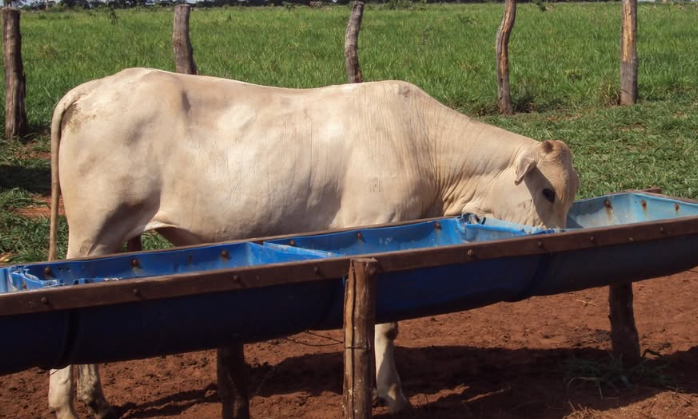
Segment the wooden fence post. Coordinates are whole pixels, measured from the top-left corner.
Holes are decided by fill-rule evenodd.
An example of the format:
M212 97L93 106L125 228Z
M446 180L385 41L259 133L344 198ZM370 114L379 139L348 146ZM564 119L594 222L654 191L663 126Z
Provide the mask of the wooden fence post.
M189 36L189 19L191 7L187 4L177 4L174 9L173 36L173 47L176 71L179 73L190 74L198 74L193 55L193 50Z
M621 46L620 91L620 105L631 105L637 102L637 73L638 67L636 47L637 31L637 0L621 0L622 16Z
M359 258L351 260L345 292L344 309L344 376L343 397L344 419L370 419L372 414L372 364L374 355L375 303L376 275L378 267L377 260L370 258Z
M21 51L20 12L17 8L4 7L2 11L3 45L5 77L5 139L25 135L27 128L27 121L25 103L25 76L23 70Z
M358 54L358 40L359 32L362 20L364 4L362 1L355 0L352 5L352 9L345 36L345 65L349 83L359 83L363 82L363 77L360 68Z
M628 367L636 365L640 362L641 358L639 340L634 318L633 305L633 299L632 282L609 286L609 318L611 325L611 329L612 351L614 355L622 360L624 366Z
M510 35L514 25L516 14L516 0L505 0L503 18L498 30L496 40L497 72L498 98L498 106L501 113L510 115L513 114L513 107L511 101L509 81L509 68L508 47Z
M217 352L217 371L218 391L222 406L222 419L249 419L249 397L247 385L247 381L246 366L244 356L244 346L241 341L233 346L223 348L219 348Z

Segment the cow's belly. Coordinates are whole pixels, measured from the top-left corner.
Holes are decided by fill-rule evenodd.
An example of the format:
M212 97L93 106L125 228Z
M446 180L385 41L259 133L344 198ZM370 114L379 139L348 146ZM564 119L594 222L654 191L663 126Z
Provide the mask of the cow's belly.
M383 204L387 201L374 201L369 205L368 200L362 200L365 205L361 206L348 205L342 208L340 199L333 199L313 206L300 205L277 207L257 207L246 209L233 206L226 208L218 206L211 207L191 205L187 211L180 207L175 209L164 206L155 216L146 229L161 229L166 226L171 230L179 230L175 244L185 245L257 237L316 231L363 225L368 225L420 218L417 211L404 211L394 205Z
M150 224L154 228L165 226L186 232L186 243L176 244L190 244L221 241L326 229L331 228L338 211L331 203L324 207L308 208L299 200L298 205L272 206L264 206L258 201L251 205L245 205L241 202L234 202L215 199L192 197L175 205L162 205Z
M167 226L183 232L175 244L191 244L315 231L416 219L423 216L423 197L425 193L419 186L405 183L391 185L389 181L383 183L383 188L377 188L375 177L348 185L336 182L307 186L289 181L277 187L268 187L264 181L242 185L226 190L216 189L209 185L189 194L176 193L162 198L160 208L150 224L152 229ZM207 194L200 191L212 191Z

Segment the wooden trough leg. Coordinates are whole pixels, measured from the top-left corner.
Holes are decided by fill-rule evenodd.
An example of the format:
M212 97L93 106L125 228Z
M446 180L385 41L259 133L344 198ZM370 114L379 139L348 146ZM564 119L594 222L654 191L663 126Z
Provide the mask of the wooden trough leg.
M641 358L639 340L634 318L633 305L633 299L632 282L609 286L609 317L611 325L611 330L612 350L614 355L622 360L624 366L629 367L638 364Z
M244 356L244 347L241 340L240 342L230 347L218 349L217 358L217 368L218 390L222 405L222 419L249 419L249 398L247 386L247 378L245 361Z
M345 293L344 310L344 340L345 344L343 401L344 419L367 419L372 417L372 362L374 355L375 304L376 274L378 266L376 259L358 258L351 261Z

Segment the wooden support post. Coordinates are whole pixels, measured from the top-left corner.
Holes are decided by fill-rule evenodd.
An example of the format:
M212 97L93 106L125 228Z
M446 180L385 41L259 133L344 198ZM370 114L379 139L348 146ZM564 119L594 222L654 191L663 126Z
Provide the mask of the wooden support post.
M634 318L633 305L633 299L632 282L609 286L609 317L611 325L611 331L612 349L614 356L619 357L625 366L630 367L638 364L641 359L639 340Z
M344 361L344 378L343 397L344 419L366 419L371 418L372 398L372 365L374 354L375 304L376 275L378 267L377 260L370 258L359 258L351 260L345 293L344 310L344 342L345 346Z
M179 73L190 74L198 74L193 55L193 50L189 36L189 19L191 7L187 4L177 4L174 9L173 38L173 47L176 71Z
M505 0L503 18L498 30L496 40L497 72L498 98L498 105L500 113L510 115L514 113L510 95L508 45L511 32L514 26L516 14L516 0Z
M5 77L5 138L20 137L26 133L27 127L27 121L25 103L25 76L23 70L21 51L20 12L17 8L4 7L2 11L3 45Z
M222 406L222 419L249 419L249 398L247 384L247 377L243 343L241 341L231 347L223 348L219 348L217 352L217 369L218 391Z
M637 102L637 73L638 67L636 47L637 31L637 0L621 0L622 16L621 48L620 89L620 105L631 105Z
M347 27L345 37L345 65L349 83L359 83L363 82L363 77L360 68L358 54L358 39L363 13L364 3L357 0L353 2L350 18Z

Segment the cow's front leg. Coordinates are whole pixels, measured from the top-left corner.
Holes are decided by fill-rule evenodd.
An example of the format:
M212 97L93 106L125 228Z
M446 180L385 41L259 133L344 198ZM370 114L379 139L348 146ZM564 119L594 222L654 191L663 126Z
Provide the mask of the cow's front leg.
M72 365L60 369L50 369L49 392L48 396L49 410L56 415L56 419L77 419L72 402L72 392L73 382Z
M119 416L114 412L105 398L102 390L98 367L93 364L78 365L78 389L77 393L78 399L86 404L97 419L115 419Z
M398 332L398 326L396 322L391 323L381 324L375 325L375 342L376 372L376 384L378 397L387 403L391 413L397 413L410 405L403 393L400 380L396 367L394 356L394 340L397 336Z

